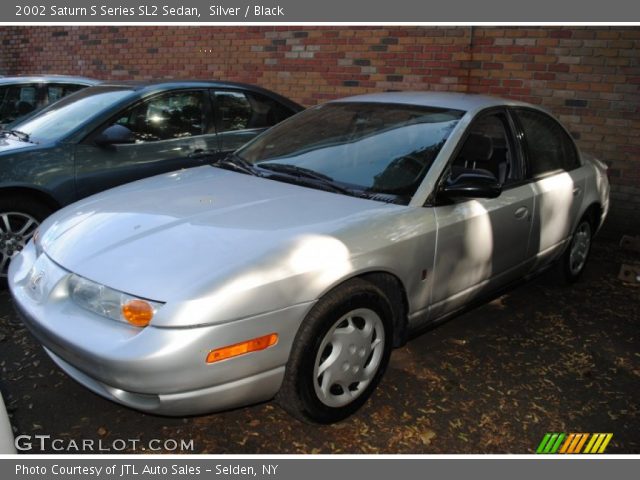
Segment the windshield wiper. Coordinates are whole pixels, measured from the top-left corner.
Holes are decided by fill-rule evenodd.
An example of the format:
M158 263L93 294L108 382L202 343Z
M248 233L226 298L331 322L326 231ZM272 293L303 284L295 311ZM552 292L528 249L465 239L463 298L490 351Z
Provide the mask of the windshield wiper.
M256 165L260 168L274 172L275 173L267 178L278 179L292 183L296 183L336 193L359 197L362 196L360 192L344 187L338 184L330 177L321 173L302 167L288 164L272 163L261 163Z
M290 164L262 162L256 165L261 168L280 173L284 173L318 180L333 182L333 178L310 169Z
M4 130L0 131L0 133L7 135L12 135L16 137L20 140L25 142L34 143L30 141L30 134L17 130L13 130L9 129L11 130Z
M262 176L255 168L253 165L237 155L231 154L226 157L222 158L211 163L211 165L218 167L252 175L255 176Z

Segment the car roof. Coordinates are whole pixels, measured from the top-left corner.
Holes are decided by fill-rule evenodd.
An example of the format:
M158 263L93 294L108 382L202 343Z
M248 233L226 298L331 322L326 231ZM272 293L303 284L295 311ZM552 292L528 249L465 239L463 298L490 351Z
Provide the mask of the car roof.
M161 80L157 81L147 80L124 80L120 81L114 80L108 80L100 83L100 86L129 88L140 92L144 94L148 91L159 92L157 91L187 88L227 88L240 89L260 93L284 104L297 111L302 110L302 106L291 100L274 92L252 84L228 81L208 80Z
M52 75L46 74L48 75L22 75L16 76L0 77L0 85L31 83L65 83L86 85L89 86L99 84L100 80L80 76Z
M403 104L453 109L471 112L479 111L488 108L502 106L524 106L535 107L526 103L508 99L484 95L448 92L416 91L405 91L401 92L392 92L376 93L353 96L335 100L332 102L365 102Z

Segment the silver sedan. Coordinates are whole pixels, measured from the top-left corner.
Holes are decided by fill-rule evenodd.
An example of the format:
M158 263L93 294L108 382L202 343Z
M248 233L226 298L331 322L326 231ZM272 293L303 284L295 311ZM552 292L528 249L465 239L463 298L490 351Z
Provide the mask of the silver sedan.
M372 393L384 373L392 348L403 344L411 333L447 318L496 291L553 265L568 282L578 279L586 264L592 239L607 214L609 189L605 165L578 150L570 135L558 121L537 107L512 101L473 95L424 93L382 93L342 99L303 111L263 134L230 156L209 165L154 177L101 193L65 208L47 219L29 244L11 264L8 284L25 323L57 364L74 379L100 395L133 408L164 415L199 414L277 398L281 406L300 419L324 423L341 420L356 411Z

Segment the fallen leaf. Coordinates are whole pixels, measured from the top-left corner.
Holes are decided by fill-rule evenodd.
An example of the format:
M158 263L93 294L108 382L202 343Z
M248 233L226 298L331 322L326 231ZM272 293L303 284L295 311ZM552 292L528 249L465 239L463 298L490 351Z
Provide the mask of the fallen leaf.
M422 433L420 434L420 438L423 444L426 446L430 445L431 441L436 437L436 433L432 430L431 429L427 429Z

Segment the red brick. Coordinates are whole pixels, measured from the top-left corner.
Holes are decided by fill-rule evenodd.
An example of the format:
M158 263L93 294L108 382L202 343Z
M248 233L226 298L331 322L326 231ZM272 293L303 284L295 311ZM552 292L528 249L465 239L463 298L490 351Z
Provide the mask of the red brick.
M323 26L89 26L1 26L0 74L52 73L86 75L101 78L156 79L166 77L219 78L260 84L302 103L309 105L346 95L392 89L464 91L502 95L541 105L562 117L570 130L581 133L580 146L606 161L618 175L612 178L613 189L620 185L639 186L640 134L640 68L637 64L640 47L640 27L622 27L466 27L365 26L349 27ZM588 100L588 106L583 108L566 107L565 99ZM313 53L313 58L285 58L290 52ZM355 60L368 61L368 66L344 65ZM403 81L387 82L388 75L403 76ZM358 80L358 86L344 86L344 80ZM640 190L633 203L640 209ZM51 37L54 32L67 32L66 36ZM265 65L266 59L277 63Z

